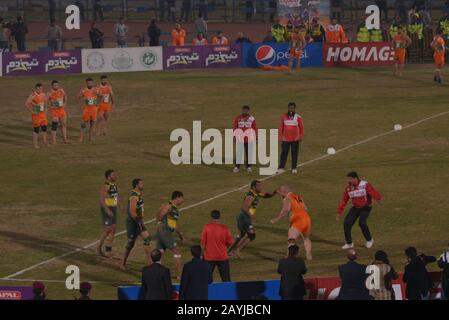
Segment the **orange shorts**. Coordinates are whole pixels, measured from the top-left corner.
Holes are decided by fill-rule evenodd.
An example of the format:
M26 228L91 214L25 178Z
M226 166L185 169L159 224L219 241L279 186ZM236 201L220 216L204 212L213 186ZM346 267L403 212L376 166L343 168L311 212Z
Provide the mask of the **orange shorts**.
M104 112L108 112L112 111L112 105L108 103L100 103L99 108L98 112L99 111Z
M400 50L399 48L399 50L395 50L395 55L394 60L398 62L400 63L398 64L405 64L406 52L406 50L404 49Z
M85 122L92 121L96 121L97 119L97 107L87 106L89 107L84 107L82 116L82 120Z
M295 58L300 59L302 54L302 50L294 49L296 48L291 48L289 52L291 56Z
M60 108L53 108L50 110L52 118L62 118L66 116L66 113L64 108L62 107Z
M304 217L300 219L295 219L291 221L291 227L295 229L303 235L305 236L309 236L310 235L311 227L311 222L310 218L306 217Z
M47 118L45 113L44 112L40 112L36 114L32 114L32 123L33 127L36 127L47 126L48 124Z
M445 56L441 54L434 54L434 58L435 64L437 67L438 68L443 68L445 64Z

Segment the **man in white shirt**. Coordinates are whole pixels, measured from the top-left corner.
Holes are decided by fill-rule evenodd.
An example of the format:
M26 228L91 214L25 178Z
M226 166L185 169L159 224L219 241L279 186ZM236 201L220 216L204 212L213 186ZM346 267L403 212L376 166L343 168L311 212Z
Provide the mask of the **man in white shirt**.
M124 18L122 17L120 17L119 21L115 26L115 34L117 42L117 47L126 47L126 38L128 30L128 28L124 23Z

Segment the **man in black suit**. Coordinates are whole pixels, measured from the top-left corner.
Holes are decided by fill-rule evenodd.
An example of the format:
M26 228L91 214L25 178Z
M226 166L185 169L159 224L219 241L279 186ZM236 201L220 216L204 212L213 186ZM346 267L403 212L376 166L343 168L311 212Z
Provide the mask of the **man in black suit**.
M406 283L406 300L428 300L430 295L430 291L432 287L432 281L425 267L426 263L432 261L431 257L427 257L424 255L419 256L415 247L410 247L405 250L405 253L407 260L403 276L403 282ZM429 260L425 258L430 258Z
M297 245L293 245L288 248L288 257L280 260L277 271L281 276L279 294L283 300L302 300L306 292L303 276L307 271L304 260L298 256L299 252L299 248Z
M339 266L339 273L341 281L341 287L337 300L370 300L369 291L366 285L366 280L368 276L366 272L366 266L360 264L356 262L357 257L356 253L354 249L350 249L348 252L347 257L349 261L345 264Z
M201 259L202 251L201 247L198 245L191 246L191 253L193 257L192 261L185 264L182 272L179 295L180 293L180 300L208 300L208 286L212 278L212 270L209 263Z
M172 285L171 281L170 270L166 267L161 265L160 261L162 255L159 250L153 250L151 253L151 259L153 263L149 266L145 266L142 271L142 283L140 295L142 300L172 300Z

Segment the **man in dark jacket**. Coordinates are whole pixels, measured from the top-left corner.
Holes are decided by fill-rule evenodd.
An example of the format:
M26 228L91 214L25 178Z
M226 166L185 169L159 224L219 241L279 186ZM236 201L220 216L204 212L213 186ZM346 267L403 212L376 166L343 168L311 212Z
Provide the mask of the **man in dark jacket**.
M160 261L162 255L159 250L153 250L151 253L151 259L153 263L149 266L145 266L142 271L142 283L140 295L142 300L172 300L172 285L171 281L170 270L166 267L161 265Z
M191 246L191 253L193 257L192 261L185 264L182 273L179 294L181 300L208 300L208 286L212 278L212 270L209 263L201 259L202 251L201 247L198 245Z
M28 30L27 25L23 20L22 16L17 16L17 21L14 25L13 30L13 35L14 35L17 46L18 51L26 51L26 34L28 34Z
M299 248L297 245L293 245L288 248L288 257L280 260L277 271L281 276L279 294L283 300L303 300L304 295L306 294L305 285L304 281L303 276L307 271L304 260L298 256L299 252Z
M339 266L339 273L341 281L341 286L339 294L337 300L370 300L369 291L366 285L366 280L368 276L366 272L366 266L360 264L356 262L357 257L356 253L354 249L349 249L347 255L349 261L345 264Z
M428 300L430 294L430 290L432 286L430 276L427 271L425 265L425 260L420 256L418 256L416 248L410 247L405 250L405 254L407 258L407 262L403 276L403 282L406 283L406 298L409 300Z
M159 46L160 40L159 42L161 32L160 28L156 25L156 19L152 18L149 26L147 30L148 35L149 39L149 46Z
M446 249L446 251L439 257L438 261L438 265L442 270L442 278L441 282L442 288L442 300L449 300L449 249ZM449 248L449 244L448 247Z
M104 42L104 36L103 32L98 29L95 22L92 22L91 24L91 28L89 32L89 36L91 43L92 48L103 48Z

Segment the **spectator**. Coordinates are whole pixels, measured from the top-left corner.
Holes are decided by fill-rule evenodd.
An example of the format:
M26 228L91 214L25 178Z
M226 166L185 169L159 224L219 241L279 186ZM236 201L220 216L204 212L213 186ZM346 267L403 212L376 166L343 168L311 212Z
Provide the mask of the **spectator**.
M330 43L342 43L346 42L346 36L343 28L341 25L337 23L337 19L333 18L331 21L331 25L330 23L326 28L326 41Z
M406 298L409 300L429 300L430 290L432 286L430 276L427 271L425 265L422 258L418 256L416 248L410 247L405 250L405 254L407 259L403 276L403 282L406 283Z
M366 266L356 263L357 257L356 253L354 249L349 249L347 255L349 261L345 264L339 266L339 273L341 281L341 286L339 294L337 300L370 300L369 292L366 286L366 280L368 275L366 273Z
M235 41L236 44L241 44L246 43L251 44L252 42L249 38L245 36L243 32L238 32L237 35L237 37Z
M54 19L52 19L49 26L47 31L48 47L53 51L57 51L61 50L62 46L63 34L61 28L57 25L56 24Z
M4 24L4 19L0 17L0 53L5 52L7 51L9 46L8 42L9 34L8 29L5 23Z
M398 28L401 27L402 27L405 31L407 27L403 23L402 17L398 15L392 23L389 30L390 38L393 39L398 33Z
M92 22L91 24L91 28L89 32L89 40L90 38L92 48L103 48L104 44L104 35L96 26L96 22Z
M27 24L26 24L21 16L18 16L16 22L13 27L13 33L17 46L18 51L23 52L21 51L26 51L26 34L28 34L28 29Z
M167 0L168 19L168 20L172 22L176 22L176 16L175 12L176 12L175 0Z
M268 2L269 12L270 13L269 18L271 23L274 22L274 18L276 14L277 6L277 1L273 0L269 0Z
M220 222L220 212L214 209L211 213L211 222L205 225L202 230L201 237L201 242L204 252L204 260L210 264L211 268L211 278L210 282L213 282L213 273L216 267L218 267L219 272L222 282L231 282L229 260L227 252L228 248L234 243L228 227Z
M184 46L185 42L186 33L184 29L183 28L182 29L180 24L175 24L175 28L173 29L171 33L172 43L173 46Z
M207 36L208 28L207 23L204 19L202 13L200 12L197 19L194 22L195 28L197 33L202 33L206 38Z
M422 39L423 41L424 33L424 25L418 13L417 13L412 16L411 21L411 22L408 26L408 32L410 37L412 38L412 37L415 33L421 43Z
M85 8L83 2L80 0L76 0L75 3L75 4L79 9L81 22L82 22L86 21L85 12Z
M191 0L183 0L182 3L181 11L181 15L180 20L185 22L186 23L190 21L191 7L192 5Z
M34 300L46 300L46 297L45 286L42 282L36 281L32 283L33 299Z
M204 37L203 33L199 32L195 38L193 39L192 43L197 46L200 45L207 45L208 43L207 39Z
M419 17L417 6L414 4L407 13L407 17L408 21L407 19L408 24L412 23L413 17L418 14Z
M54 0L50 0L48 1L49 11L49 21L55 20L56 10L56 1Z
M162 255L161 251L155 249L151 253L152 265L146 266L142 269L142 283L140 295L141 299L146 300L172 300L172 286L170 272L169 268L166 267L161 264L161 259Z
M447 1L445 1L443 8L443 13L445 13L449 15L449 0Z
M245 14L246 20L247 22L251 22L252 18L254 14L254 5L253 1L249 0L250 1L245 1Z
M199 14L201 14L203 18L207 21L208 19L208 4L207 0L199 0Z
M438 265L442 270L441 287L442 285L442 300L449 300L449 246L448 244L448 249L445 250L438 260Z
M296 111L296 105L293 101L288 104L288 112L282 115L280 123L279 132L279 139L281 142L281 152L280 159L279 172L284 172L288 154L291 147L292 161L292 173L295 174L297 173L297 166L299 150L299 145L302 141L304 137L304 127L302 119L300 115Z
M82 282L80 285L80 298L79 296L78 300L93 300L90 298L90 294L92 287L92 285L88 282Z
M198 244L191 247L192 261L185 264L183 268L179 290L180 300L208 300L208 286L212 278L212 270L210 265L208 262L201 260L202 249Z
M229 43L228 39L224 36L222 31L218 31L216 36L212 38L212 44L217 45L228 45Z
M401 17L402 22L403 21L406 21L407 17L407 13L405 7L405 0L395 0L395 15Z
M313 40L315 42L325 42L326 40L326 33L324 27L319 23L318 18L313 18L308 31L309 35Z
M272 35L276 40L277 43L285 42L287 38L287 32L286 27L281 24L280 23L280 19L277 19L276 23L272 26L271 31Z
M93 20L96 21L100 20L102 22L104 21L103 10L101 0L93 0Z
M375 253L375 259L371 265L376 265L379 269L380 285L379 289L374 289L370 290L370 296L375 300L395 300L394 293L392 286L392 280L398 279L398 276L394 269L390 264L387 254L383 251L380 250Z
M276 40L273 36L271 31L272 30L268 31L266 36L264 37L262 42L265 43L272 43L276 42Z
M303 277L304 274L306 274L307 270L304 260L298 256L299 252L299 247L296 245L291 245L288 249L288 257L280 260L278 266L277 271L281 276L279 292L282 300L303 300L304 295L306 294L305 283Z
M114 30L116 38L117 43L117 47L125 47L127 46L126 42L126 38L128 31L128 27L125 25L123 16L122 18L121 16L119 19L119 22L115 25Z
M149 46L159 46L160 44L160 38L161 30L156 24L156 19L152 18L147 30L149 41Z

